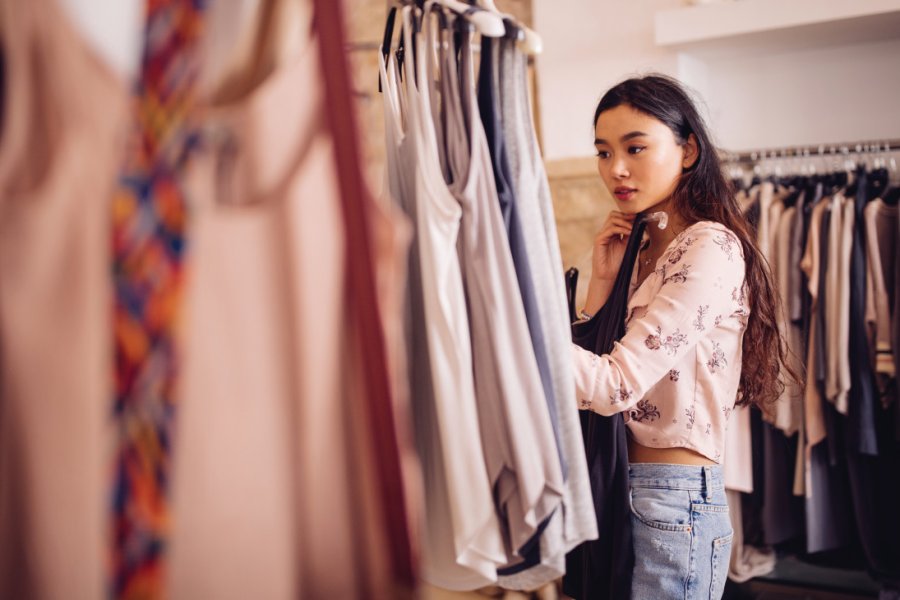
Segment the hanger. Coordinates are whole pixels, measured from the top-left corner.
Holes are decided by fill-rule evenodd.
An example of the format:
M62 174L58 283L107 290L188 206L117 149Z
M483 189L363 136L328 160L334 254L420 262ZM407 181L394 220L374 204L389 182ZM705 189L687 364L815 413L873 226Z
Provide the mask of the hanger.
M477 6L466 4L458 0L433 0L432 7L437 6L451 11L462 17L476 29L482 36L491 37L502 37L507 33L502 17L498 14ZM381 49L384 61L386 60L391 50L392 43L398 5L409 5L424 10L425 0L400 0L396 2L389 0L389 7ZM405 54L404 39L402 34L397 49L398 64L402 65ZM414 14L414 27L419 28L419 23ZM383 88L379 82L379 92ZM415 54L415 47L411 50Z
M510 33L521 45L526 54L531 55L536 55L541 53L543 48L543 43L541 37L535 32L523 24L518 22L510 15L499 11L493 0L469 0L470 3L481 8L486 11L499 17L515 29Z
M503 37L506 33L506 29L501 15L496 11L491 11L481 6L467 4L458 0L433 0L434 3L454 12L463 17L472 24L481 35L488 37Z

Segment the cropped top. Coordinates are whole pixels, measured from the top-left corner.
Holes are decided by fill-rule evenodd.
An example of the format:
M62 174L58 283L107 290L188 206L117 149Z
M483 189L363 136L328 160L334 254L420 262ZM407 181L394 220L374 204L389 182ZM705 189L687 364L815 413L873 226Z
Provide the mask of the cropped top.
M719 223L702 221L687 227L671 242L641 285L636 285L638 268L634 269L626 315L626 333L609 354L597 355L574 345L577 398L580 408L608 416L623 411L631 437L639 444L655 448L686 447L720 464L723 458L726 429L736 401L742 365L742 341L750 311L750 300L746 294L744 257L741 243L731 230Z

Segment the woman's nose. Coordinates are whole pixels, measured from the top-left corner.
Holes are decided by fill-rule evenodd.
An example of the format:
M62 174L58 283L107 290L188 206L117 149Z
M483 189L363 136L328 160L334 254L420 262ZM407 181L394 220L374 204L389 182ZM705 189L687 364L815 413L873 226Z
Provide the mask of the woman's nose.
M630 173L624 159L618 158L614 160L612 168L612 175L617 179L624 179L628 177Z

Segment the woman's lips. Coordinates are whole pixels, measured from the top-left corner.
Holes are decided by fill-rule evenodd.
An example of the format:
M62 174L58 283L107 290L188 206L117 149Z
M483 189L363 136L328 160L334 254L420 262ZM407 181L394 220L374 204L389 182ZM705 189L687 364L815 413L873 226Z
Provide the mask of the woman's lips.
M618 187L614 189L614 194L617 199L621 201L625 201L630 200L637 191L636 189L624 187Z

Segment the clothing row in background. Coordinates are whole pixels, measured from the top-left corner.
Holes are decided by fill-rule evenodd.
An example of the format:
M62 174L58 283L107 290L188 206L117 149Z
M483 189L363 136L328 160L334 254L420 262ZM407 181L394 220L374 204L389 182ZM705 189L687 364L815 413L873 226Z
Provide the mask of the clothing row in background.
M780 399L765 413L753 410L751 434L740 443L752 458L751 476L728 492L736 536L730 576L739 582L771 571L779 554L795 554L810 562L844 568L864 568L887 590L900 590L900 513L895 509L900 487L900 407L897 400L897 376L900 342L900 225L896 169L862 167L815 176L769 177L738 193L749 219L756 224L760 249L768 261L784 308L777 322L786 341L792 366L805 380L804 387L788 383Z
M549 190L534 131L527 82L527 58L516 41L520 28L508 18L493 30L474 6L462 16L433 1L393 7L389 13L380 72L385 114L387 153L386 193L413 223L405 329L414 435L423 468L425 508L422 560L422 579L438 588L460 591L496 584L507 589L535 589L564 575L566 552L598 536L574 391L568 315L559 246Z
M412 524L418 520L403 485L415 488L415 456L404 441L402 386L384 340L398 330L407 238L404 218L371 198L362 187L339 1L257 0L253 19L230 3L190 0L154 0L147 5L144 62L139 81L131 81L111 67L79 24L77 2L3 0L0 4L4 80L0 183L0 598L164 598L405 598L416 586ZM233 60L220 52L238 47L257 49ZM208 66L228 64L227 72L214 77Z

